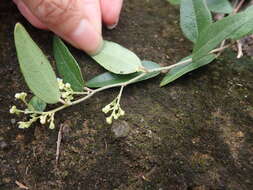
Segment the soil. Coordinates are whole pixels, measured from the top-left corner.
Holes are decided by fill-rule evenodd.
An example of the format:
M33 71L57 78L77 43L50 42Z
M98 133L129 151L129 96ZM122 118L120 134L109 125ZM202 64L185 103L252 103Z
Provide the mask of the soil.
M0 4L0 100L1 104L0 129L0 190L19 189L16 181L31 189L42 190L54 189L117 190L224 190L248 190L253 189L253 62L249 56L236 60L236 54L229 50L224 53L222 57L212 63L177 80L166 87L158 87L163 76L130 86L125 89L122 101L122 107L126 112L126 116L112 126L106 124L104 115L101 111L102 107L109 103L118 94L118 89L109 90L101 93L84 103L73 107L59 113L56 118L57 126L63 125L64 132L59 163L55 163L56 144L59 126L56 130L51 130L44 126L37 124L27 130L21 130L17 128L17 122L25 118L23 116L17 117L8 113L12 104L20 105L13 97L16 92L28 91L18 66L13 38L14 23L21 22L52 61L52 33L35 29L24 20L10 0L2 0ZM126 0L118 28L112 31L104 30L105 39L115 41L132 50L143 59L152 60L162 65L172 64L190 54L192 47L191 43L184 39L178 24L179 14L178 7L174 7L164 0ZM86 79L104 71L84 53L74 48L70 48L80 65ZM126 133L116 137L114 133L117 128L127 127Z

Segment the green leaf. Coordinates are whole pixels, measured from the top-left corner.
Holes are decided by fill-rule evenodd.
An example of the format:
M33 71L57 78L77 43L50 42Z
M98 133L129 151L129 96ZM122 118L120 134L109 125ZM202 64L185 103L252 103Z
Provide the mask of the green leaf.
M234 40L238 40L246 36L253 34L253 20L251 20L245 24L236 31L235 32L231 34L230 38Z
M233 9L233 8L228 0L207 0L207 4L209 9L213 12L220 13L232 13Z
M53 104L58 102L60 98L60 93L56 77L54 72L48 60L39 47L35 43L31 38L25 29L20 23L16 24L14 33L16 49L20 67L26 82L31 91L37 96L41 99L47 103Z
M53 42L54 57L55 57L57 68L59 72L60 76L61 76L65 83L70 83L73 90L76 91L83 91L84 83L84 82L81 71L77 62L70 52L61 39L55 36Z
M188 73L194 70L198 69L198 68L208 64L213 61L216 57L214 54L210 54L195 62L187 63L176 67L170 70L163 79L161 83L160 82L160 86L164 86L171 82ZM192 58L189 56L185 58L181 61L186 60Z
M119 83L126 82L141 74L140 72L126 75L118 75L113 73L107 72L102 74L101 74L88 81L86 85L91 88L97 88ZM159 67L161 66L156 63L149 61L142 61L142 65L147 69L148 69L161 68ZM160 72L151 72L153 73L149 73L144 76L136 81L134 82L138 82L152 78L160 74Z
M95 60L102 66L109 71L113 73L120 74L128 74L140 71L141 63L140 59L131 51L123 47L116 43L108 41L104 41L103 47L101 51L96 55L95 55L91 57Z
M34 96L30 101L28 105L29 110L43 112L46 108L47 104L42 100L36 96Z
M236 31L245 24L253 19L253 6L250 7L252 8L247 9L247 10L232 16L233 15L224 18L224 19L218 21L210 25L204 30L201 32L196 44L195 44L193 52L193 60L195 61L205 56L212 50L216 47L224 40L228 38Z
M190 40L195 43L197 40L199 33L212 23L212 19L211 14L208 8L205 0L183 0L181 1L180 12L180 25L183 32L186 37Z
M180 4L180 1L182 0L166 0L169 2L174 5L176 5Z

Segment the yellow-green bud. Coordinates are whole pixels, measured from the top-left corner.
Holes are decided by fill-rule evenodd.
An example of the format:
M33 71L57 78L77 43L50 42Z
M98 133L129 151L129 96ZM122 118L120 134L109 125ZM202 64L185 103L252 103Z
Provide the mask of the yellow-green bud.
M102 110L102 112L106 113L105 114L109 112L110 110L110 106L109 105L105 106Z
M112 124L112 117L107 117L106 120L107 124Z
M41 124L45 124L46 122L47 115L43 115L41 116L40 117L40 122Z
M71 85L68 83L66 83L65 86L67 88L71 88Z
M60 90L64 89L64 84L62 79L58 78L57 79L58 85Z
M31 124L28 122L18 122L19 126L17 126L21 129L24 129L30 127Z
M125 111L121 109L120 108L119 113L122 117L123 116L125 115Z
M49 129L55 129L55 125L53 121L51 121L49 127Z
M16 106L12 106L10 110L8 111L12 114L13 114L17 113L17 109Z
M119 117L119 114L114 114L113 117L116 121Z
M23 92L19 93L17 93L15 94L15 98L18 99L25 100L25 99L27 95L27 93Z

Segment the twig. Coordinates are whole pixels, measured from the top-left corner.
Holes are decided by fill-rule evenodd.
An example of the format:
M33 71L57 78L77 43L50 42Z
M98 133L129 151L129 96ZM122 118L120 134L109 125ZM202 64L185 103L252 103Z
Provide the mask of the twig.
M62 137L63 125L60 125L60 129L59 129L57 142L56 157L56 164L58 164L60 153L60 147L62 139Z
M234 9L232 14L236 14L240 9L245 1L246 0L241 0L238 4Z
M243 55L242 46L242 42L241 44L240 40L235 41L237 42L237 48L238 50L237 59L240 59Z
M121 87L123 91L123 87L135 82L139 79L145 76L147 73L158 72L165 70L169 70L178 66L181 65L187 64L192 62L192 58L189 58L189 59L181 61L175 64L163 67L158 68L150 69L145 72L144 72L128 81L111 85L105 86L94 90L85 87L84 89L88 91L89 93L85 96L79 99L74 101L69 104L65 104L57 108L50 110L46 112L32 111L27 110L25 111L20 110L18 111L27 114L50 114L55 113L66 108L80 103L90 98L97 93L105 90L117 87ZM231 46L229 45L227 45L210 51L210 53L215 53L220 52L229 47ZM57 145L57 152L59 151L61 138L61 128L59 131ZM57 161L58 159L58 155L56 159Z
M15 182L16 184L19 188L29 190L29 188L18 181L16 180Z

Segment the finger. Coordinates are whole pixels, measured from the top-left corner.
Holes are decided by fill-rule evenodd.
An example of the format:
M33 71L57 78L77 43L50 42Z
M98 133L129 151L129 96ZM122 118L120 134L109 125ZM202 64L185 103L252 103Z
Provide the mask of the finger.
M51 30L69 42L76 47L82 49L87 52L92 54L96 52L100 48L102 44L101 27L101 16L99 0L35 0L22 0L27 6L34 15Z
M115 28L118 23L120 15L121 10L122 8L123 0L100 0L101 6L102 18L104 22L107 26L110 30L111 29Z
M39 19L34 16L24 3L20 0L13 0L13 1L17 6L22 15L34 26L41 29L47 29L46 25L43 24Z

